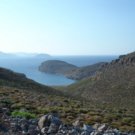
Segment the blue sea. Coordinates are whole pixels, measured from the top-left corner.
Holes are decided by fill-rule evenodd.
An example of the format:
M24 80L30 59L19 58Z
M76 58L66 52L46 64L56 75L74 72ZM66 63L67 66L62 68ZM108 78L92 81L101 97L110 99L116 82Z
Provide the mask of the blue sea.
M43 73L38 70L39 65L43 62L47 60L62 60L80 67L83 66L94 64L98 62L108 62L112 60L117 58L119 56L49 56L51 57L43 58L30 58L24 57L8 58L0 58L0 67L2 67L10 69L16 72L23 73L29 78L36 81L37 82L50 86L67 85L71 84L75 82L74 80L68 79L65 77L61 75L55 75Z

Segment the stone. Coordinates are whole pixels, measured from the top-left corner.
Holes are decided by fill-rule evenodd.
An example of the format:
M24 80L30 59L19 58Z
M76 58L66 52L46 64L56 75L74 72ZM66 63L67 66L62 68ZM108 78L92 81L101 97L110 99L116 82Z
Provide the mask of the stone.
M94 130L91 126L84 124L82 129L85 131L92 132Z
M102 132L106 130L108 127L106 124L102 124L102 125L98 127L98 131Z
M50 125L47 133L57 133L59 129L59 128L56 124L52 123L50 124L52 125Z
M82 127L83 124L79 119L75 121L72 125L75 127Z
M100 125L101 124L97 123L93 125L94 130L95 129L98 129Z
M59 118L55 117L52 117L51 119L51 123L52 123L59 127L61 124L62 123Z
M38 125L40 129L44 128L45 126L49 126L51 122L52 115L46 115L42 116L38 122Z

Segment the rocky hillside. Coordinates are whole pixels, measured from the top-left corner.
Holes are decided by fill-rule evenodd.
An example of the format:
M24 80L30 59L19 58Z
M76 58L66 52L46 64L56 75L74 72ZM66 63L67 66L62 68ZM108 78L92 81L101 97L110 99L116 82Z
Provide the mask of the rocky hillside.
M76 80L80 80L86 78L87 78L94 75L97 71L98 70L102 69L101 68L105 63L106 62L95 63L97 64L82 67L78 67L69 63L63 61L55 60L49 60L44 62L39 66L39 70L43 72L54 74L61 74L65 76L70 79Z
M75 68L77 69L72 70L66 74L66 77L72 79L77 80L81 80L85 78L87 78L91 76L95 75L96 72L102 68L102 66L106 63L104 62L99 62L101 63L97 63L92 65L81 67Z
M111 62L103 65L101 70L98 72L97 72L95 76L89 78L72 85L68 86L67 90L75 96L84 98L84 99L98 103L106 104L116 106L121 106L129 108L129 107L133 108L133 106L135 106L135 63L135 52L133 52L133 53L125 55L120 56L118 59L114 60Z

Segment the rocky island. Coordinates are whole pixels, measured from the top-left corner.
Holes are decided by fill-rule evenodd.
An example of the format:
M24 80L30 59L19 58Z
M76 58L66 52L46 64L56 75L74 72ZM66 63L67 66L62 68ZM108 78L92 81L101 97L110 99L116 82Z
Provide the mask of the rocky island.
M39 71L47 73L56 74L63 75L70 79L76 80L80 80L94 75L98 69L99 71L103 65L107 63L103 62L100 62L95 64L82 67L78 67L74 65L63 61L55 60L50 60L43 62L39 67Z
M39 66L39 70L42 72L44 72L54 74L63 74L64 75L68 73L68 72L77 68L77 66L73 65L63 61L57 60L49 60L44 62Z

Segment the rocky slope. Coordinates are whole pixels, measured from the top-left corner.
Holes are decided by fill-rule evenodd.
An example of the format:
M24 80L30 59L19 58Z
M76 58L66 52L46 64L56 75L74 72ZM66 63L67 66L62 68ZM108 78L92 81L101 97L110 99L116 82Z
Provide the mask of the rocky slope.
M102 66L106 63L104 62L99 62L101 63L97 63L92 65L81 67L75 68L77 69L72 70L66 74L66 77L72 79L77 80L81 80L85 78L87 78L91 76L95 75L96 72L102 68Z
M97 123L94 125L93 126L82 123L80 120L77 120L71 125L63 123L58 116L55 115L57 114L47 114L38 119L28 119L21 117L15 117L7 115L8 112L9 114L9 109L7 108L1 108L0 111L0 116L2 123L0 123L0 134L20 135L48 135L46 134L53 135L102 135L121 135L134 135L134 132L120 132L118 129L109 127L107 124L101 124ZM27 110L19 111L21 113L28 113Z
M80 80L86 78L87 78L94 75L97 71L98 69L99 71L104 64L105 64L104 62L96 63L97 64L82 67L78 67L76 66L63 61L55 60L48 60L50 61L46 61L42 63L39 67L39 70L43 72L54 74L61 74L65 76L70 79L76 80Z
M99 104L101 103L115 106L121 106L129 108L129 107L133 108L133 106L135 106L135 63L135 52L129 54L121 56L118 59L114 60L111 62L103 65L101 70L98 72L97 72L95 76L89 78L72 85L67 87L68 92L75 96L84 98L84 99L95 102Z

